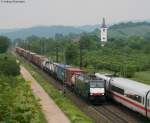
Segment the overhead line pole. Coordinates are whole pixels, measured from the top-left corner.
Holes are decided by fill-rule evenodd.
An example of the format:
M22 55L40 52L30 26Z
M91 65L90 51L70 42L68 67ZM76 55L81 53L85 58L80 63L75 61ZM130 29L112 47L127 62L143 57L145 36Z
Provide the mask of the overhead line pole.
M80 46L79 47L80 54L79 52L80 56L80 68L82 68L83 64L82 62L83 58L82 49L81 44L81 40L79 43Z
M56 62L58 62L58 47L56 47Z

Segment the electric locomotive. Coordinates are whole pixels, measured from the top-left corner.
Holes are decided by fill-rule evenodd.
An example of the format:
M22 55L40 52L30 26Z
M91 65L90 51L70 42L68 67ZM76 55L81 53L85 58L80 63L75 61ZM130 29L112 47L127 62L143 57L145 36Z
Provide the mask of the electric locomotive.
M80 95L84 98L89 100L92 101L96 102L97 101L102 101L102 103L105 99L105 81L101 80L100 80L94 75L90 74L76 74L75 76L75 80L74 89L76 93Z

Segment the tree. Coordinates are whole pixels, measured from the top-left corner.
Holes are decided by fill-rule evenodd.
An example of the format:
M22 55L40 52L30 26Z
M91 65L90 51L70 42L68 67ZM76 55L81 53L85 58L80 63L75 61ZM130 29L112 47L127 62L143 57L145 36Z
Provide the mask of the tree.
M5 53L7 50L10 44L10 39L4 36L0 36L0 53Z
M71 43L71 44L67 46L65 53L65 57L67 65L68 64L77 64L78 52L77 46L75 44Z
M97 37L92 36L94 35L88 35L90 34L83 33L80 38L80 42L78 43L80 43L80 47L83 49L91 50L96 48L96 45L95 44L97 40Z

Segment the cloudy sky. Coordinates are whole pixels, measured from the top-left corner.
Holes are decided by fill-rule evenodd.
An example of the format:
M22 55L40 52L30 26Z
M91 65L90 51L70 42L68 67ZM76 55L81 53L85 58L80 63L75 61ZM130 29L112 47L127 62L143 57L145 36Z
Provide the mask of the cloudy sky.
M93 24L97 24L101 23L102 18L105 17L107 23L114 23L122 21L135 20L139 20L150 19L150 0L25 0L25 3L5 3L0 0L0 29L5 28L12 28L29 27L39 25L80 25Z

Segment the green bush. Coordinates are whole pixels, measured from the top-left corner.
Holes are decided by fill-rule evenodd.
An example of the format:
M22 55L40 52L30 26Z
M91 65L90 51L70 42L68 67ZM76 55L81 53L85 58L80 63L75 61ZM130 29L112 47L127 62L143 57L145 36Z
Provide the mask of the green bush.
M0 53L5 53L7 50L10 44L10 40L6 37L4 36L0 36Z
M8 55L4 55L0 57L0 74L9 75L16 76L20 74L20 71L19 64L16 63L16 60Z

